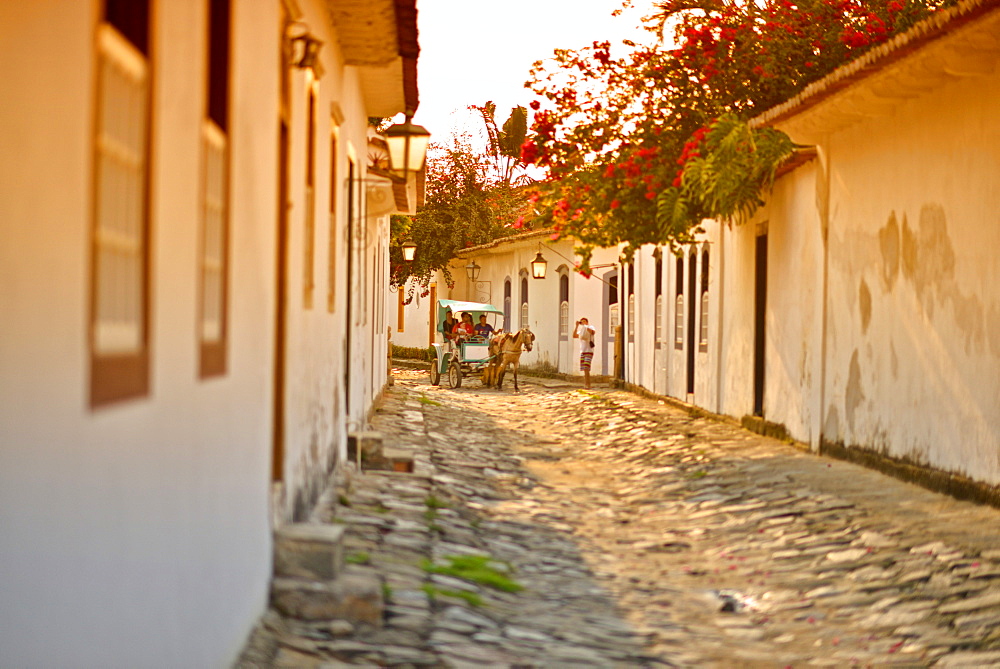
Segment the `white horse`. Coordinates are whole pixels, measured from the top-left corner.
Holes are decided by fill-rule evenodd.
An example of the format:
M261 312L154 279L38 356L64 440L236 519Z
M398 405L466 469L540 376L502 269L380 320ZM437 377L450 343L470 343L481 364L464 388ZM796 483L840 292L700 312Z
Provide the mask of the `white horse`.
M508 366L512 366L515 391L519 391L517 380L517 375L522 348L531 352L535 336L528 328L524 328L513 334L502 335L498 342L501 360L496 379L496 388L501 390L504 375Z

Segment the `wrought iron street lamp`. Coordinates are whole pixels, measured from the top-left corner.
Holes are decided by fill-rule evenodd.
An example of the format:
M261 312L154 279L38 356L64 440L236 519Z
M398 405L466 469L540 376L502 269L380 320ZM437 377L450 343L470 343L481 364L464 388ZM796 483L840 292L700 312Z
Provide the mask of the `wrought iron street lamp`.
M538 251L534 260L531 261L532 275L534 279L544 279L546 274L547 262L540 252L542 251Z
M423 166L431 134L424 127L412 123L412 116L408 114L404 123L398 123L391 126L384 133L388 147L390 163L393 171L402 173L404 177L407 172L418 172Z
M415 252L418 246L411 240L407 240L401 247L404 261L408 262L412 262L415 257Z
M465 269L468 277L471 282L476 282L481 271L481 267L476 264L474 260L471 260L469 264L465 266Z
M294 67L302 69L318 69L318 54L323 43L309 31L307 24L303 22L293 22L288 25L286 34L292 49L290 60ZM287 34L297 30L299 34ZM318 79L320 73L316 73Z

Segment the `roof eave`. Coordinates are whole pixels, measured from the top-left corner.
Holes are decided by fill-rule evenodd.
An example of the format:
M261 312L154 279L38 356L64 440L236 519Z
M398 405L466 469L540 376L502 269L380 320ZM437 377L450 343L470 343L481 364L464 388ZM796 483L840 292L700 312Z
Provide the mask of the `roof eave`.
M345 65L358 67L366 112L370 116L389 117L401 112L412 114L419 105L417 81L417 62L419 51L416 0L327 0L326 4L331 23L335 28Z
M1000 13L1000 0L967 0L951 8L939 11L913 27L840 67L821 79L809 85L799 94L751 119L751 127L775 126L810 111L850 88L870 79L936 41L993 12Z

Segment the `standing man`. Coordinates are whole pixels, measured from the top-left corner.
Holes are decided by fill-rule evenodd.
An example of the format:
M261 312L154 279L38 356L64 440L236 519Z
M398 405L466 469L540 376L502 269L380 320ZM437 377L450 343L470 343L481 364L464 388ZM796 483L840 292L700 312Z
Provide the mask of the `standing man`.
M576 326L572 337L580 339L581 348L580 357L580 369L584 375L584 386L587 390L591 387L590 378L590 374L591 364L594 352L596 330L590 326L587 318L582 318L576 322Z

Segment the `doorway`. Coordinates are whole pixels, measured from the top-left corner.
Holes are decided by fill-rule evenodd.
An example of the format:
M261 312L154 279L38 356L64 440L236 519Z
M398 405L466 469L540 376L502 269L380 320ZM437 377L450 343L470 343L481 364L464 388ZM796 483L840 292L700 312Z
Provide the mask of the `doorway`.
M601 375L607 375L613 371L614 353L616 349L616 330L620 323L619 294L619 282L617 268L605 274L603 278L604 282L603 288L604 296L603 323L601 340L603 344L601 360Z
M694 394L695 390L696 352L696 311L698 300L695 299L697 284L697 252L693 250L688 254L688 283L687 300L688 304L687 325L686 369L687 373L687 384L686 391L689 396Z
M765 361L765 338L767 279L767 246L768 235L765 233L758 236L756 240L755 284L754 329L754 415L763 417L764 413Z
M288 256L290 125L290 97L289 58L284 39L281 39L279 56L280 88L278 147L278 175L277 212L275 300L275 333L273 393L272 458L271 479L273 484L283 482L285 451L285 408L287 325ZM283 33L289 17L283 12L281 23Z

